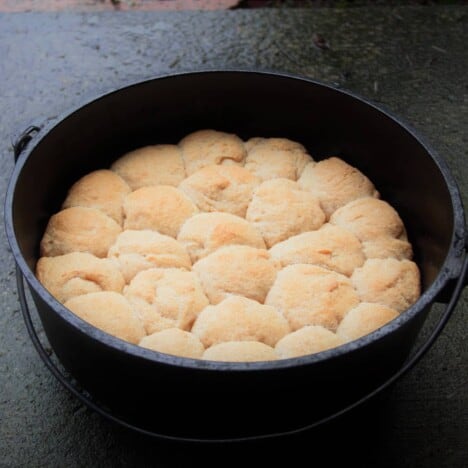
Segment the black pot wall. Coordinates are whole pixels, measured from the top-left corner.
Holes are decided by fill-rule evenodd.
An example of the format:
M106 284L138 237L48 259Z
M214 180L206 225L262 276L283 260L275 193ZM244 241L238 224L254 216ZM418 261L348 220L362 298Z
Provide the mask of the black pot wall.
M23 253L32 269L37 259L39 241L50 215L58 210L70 185L85 173L97 168L108 167L111 162L130 149L150 143L174 143L189 132L202 128L214 128L236 133L244 138L257 135L286 137L302 142L316 159L337 155L356 166L373 180L381 193L402 215L415 248L416 258L422 269L425 287L431 283L443 262L450 245L453 228L453 209L445 181L435 163L417 141L390 118L363 102L333 89L290 78L272 75L232 73L211 73L179 76L147 82L112 94L88 105L68 117L35 148L34 157L29 158L19 179L15 197L15 230Z
M180 75L148 81L115 92L86 105L40 133L19 161L12 199L12 219L15 239L19 245L12 249L31 287L48 339L61 362L92 395L113 412L142 427L164 434L227 437L231 435L269 433L308 424L360 398L386 380L405 360L433 301L452 274L449 263L458 230L464 229L463 212L454 203L454 189L447 180L446 170L411 133L390 116L353 96L310 81L272 74L237 72L210 72ZM128 150L151 143L175 143L183 136L200 128L212 128L235 133L245 139L254 136L281 136L302 142L316 160L336 154L356 166L373 180L383 197L399 211L406 225L422 275L424 297L400 318L380 331L351 344L316 356L281 362L237 366L167 357L122 342L87 325L57 303L39 284L32 274L38 257L39 243L49 216L58 210L69 186L88 171L105 167ZM276 401L273 413L269 394Z
M157 362L119 351L100 340L96 340L77 330L57 314L51 313L50 308L37 293L32 292L46 333L52 346L61 362L90 394L114 414L138 427L169 436L180 438L233 438L286 431L305 426L343 409L381 384L402 365L425 317L425 312L399 327L398 332L342 355L309 365L290 366L282 368L221 371L211 368L178 367L162 362Z

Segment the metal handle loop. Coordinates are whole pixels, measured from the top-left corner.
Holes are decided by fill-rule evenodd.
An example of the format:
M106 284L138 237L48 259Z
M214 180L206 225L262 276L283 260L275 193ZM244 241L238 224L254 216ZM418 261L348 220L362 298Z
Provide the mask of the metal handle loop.
M407 373L422 357L428 351L447 323L456 305L465 284L468 268L468 256L465 252L462 268L451 298L429 336L413 355L404 364L400 369L381 385L357 401L344 408L309 425L288 431L229 439L201 439L185 437L179 437L156 433L133 425L109 413L81 391L74 383L70 381L51 359L38 337L32 321L25 293L23 275L17 266L16 272L19 299L25 324L34 346L47 367L62 385L79 399L83 403L103 417L127 428L149 436L175 441L211 443L241 442L292 435L315 428L331 421L359 406L365 401L379 393Z
M84 404L104 417L127 428L139 431L147 435L157 435L143 429L135 427L120 419L112 415L103 409L81 390L78 386L68 379L52 360L49 354L43 346L38 336L32 320L25 293L23 276L18 266L16 268L16 276L19 299L23 317L28 333L37 352L47 367L58 381Z
M34 125L30 125L32 126L27 127L13 143L14 158L15 162L16 162L21 153L26 147L32 138L33 138L34 134L40 131L40 127Z

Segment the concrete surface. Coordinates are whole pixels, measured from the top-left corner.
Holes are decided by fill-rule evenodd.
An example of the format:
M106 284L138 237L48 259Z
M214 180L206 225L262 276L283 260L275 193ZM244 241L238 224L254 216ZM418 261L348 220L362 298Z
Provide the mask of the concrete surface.
M226 66L273 69L307 75L361 93L407 119L446 158L462 190L464 202L468 203L467 129L468 115L468 9L463 7L331 9L193 13L0 14L0 191L3 197L13 165L10 137L32 123L44 122L95 95L131 81L173 71ZM0 467L87 467L235 465L260 459L264 465L279 464L293 466L305 459L308 466L321 466L318 460L327 459L327 465L346 463L362 467L441 467L461 468L468 465L468 361L467 330L468 296L465 292L447 328L421 363L387 393L377 398L370 408L315 432L267 444L255 444L253 455L248 455L244 446L190 447L154 441L111 425L79 404L49 374L32 347L21 319L14 278L14 265L3 233L0 229L1 292L0 335ZM331 47L327 50L318 48L313 39L319 32Z
M0 0L0 12L40 12L45 11L49 12L62 11L84 12L119 11L151 11L206 10L222 10L235 7L239 4L240 0L89 0L85 1L81 0Z

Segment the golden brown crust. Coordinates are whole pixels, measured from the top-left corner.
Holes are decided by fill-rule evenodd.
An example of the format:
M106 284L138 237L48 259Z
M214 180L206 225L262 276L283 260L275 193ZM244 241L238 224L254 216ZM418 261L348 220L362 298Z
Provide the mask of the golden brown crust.
M73 252L87 252L99 257L106 257L109 248L113 243L122 229L114 220L101 211L94 208L82 207L72 207L63 210L51 217L48 224L41 242L41 256L45 256L49 257L61 255Z
M133 190L146 186L165 185L177 186L186 176L180 149L175 145L153 145L139 148L124 155L112 164L111 169L121 176Z
M231 341L217 344L205 350L202 357L206 360L236 362L248 362L269 361L277 359L273 348L263 343L256 341Z
M244 218L246 211L252 197L254 189L259 185L260 181L258 178L242 167L236 166L229 166L211 165L205 167L194 173L182 182L179 187L195 204L202 212L210 212L217 211L230 213Z
M323 267L348 276L352 274L355 268L360 266L365 262L365 257L362 250L362 246L358 239L351 233L345 230L327 223L316 231L303 233L290 238L274 246L270 250L271 258L280 262L283 267L294 264L311 264Z
M330 223L341 227L348 230L358 237L362 241L368 241L386 237L393 238L401 238L406 239L406 232L402 221L397 212L385 201L370 197L366 197L351 201L334 212L330 219Z
M316 353L339 346L345 343L343 338L327 329L322 326L313 325L301 328L285 336L276 343L275 350L277 355L280 359L291 358Z
M171 237L160 234L154 231L146 230L139 231L133 230L126 230L121 233L109 250L109 258L117 263L127 283L140 271L155 267L166 268L182 268L190 270L191 266L190 257L181 244Z
M223 247L203 258L193 265L193 270L199 277L206 294L212 304L218 304L230 294L244 296L262 303L275 279L277 270L275 263L270 260L269 254L266 250L253 248L248 246L235 245Z
M204 346L196 336L189 332L176 328L168 328L145 337L140 341L139 345L151 350L167 354L196 359L202 357L204 350Z
M191 257L193 263L215 251L221 247L229 245L245 245L257 248L266 248L265 244L261 235L252 224L237 216L227 213L214 212L197 214L190 218L182 225L177 239L187 250Z
M190 330L199 312L207 306L209 302L202 289L200 282L195 274L185 270L170 268L153 268L139 272L125 289L124 294L138 314L145 328L147 334L154 333L163 329L175 327L185 330Z
M309 192L302 190L297 183L287 179L273 179L264 182L255 189L252 200L247 209L246 217L262 234L266 243L269 248L277 243L302 232L316 230L325 222L325 216L317 199Z
M234 164L243 165L246 157L246 151L243 143L241 139L235 135L208 129L194 132L183 138L179 143L186 170L188 176L209 165L215 164L220 165L227 165Z
M339 208L351 201L363 197L378 197L379 195L371 181L362 173L339 158L332 157L316 163L309 163L304 169L301 176L298 181L299 185L305 190L309 190L319 200L324 211L328 218Z
M284 178L297 181L303 170L306 165L314 160L308 155L304 146L296 142L283 138L253 138L246 142L246 148L248 151L245 164L245 168L253 173L263 181L276 178Z
M396 318L399 314L396 310L381 304L363 302L349 311L345 316L338 327L337 334L347 341L351 341L357 339L374 331Z
M290 331L288 323L281 313L272 307L264 305L241 296L230 296L218 304L207 306L198 316L192 328L192 333L199 337L206 348L219 343L231 341L258 341L274 347L275 343Z
M274 307L284 315L288 321L293 331L308 325L320 325L334 332L345 313L358 304L359 298L351 283L350 279L345 276L327 269L312 265L297 264L288 266L279 272L276 280L266 297L265 304Z
M374 258L366 261L362 267L356 269L352 275L351 279L362 301L382 304L401 312L411 306L418 298L420 294L420 277L418 268L414 262L407 260L399 260L392 258L382 259Z
M82 319L94 326L112 335L135 344L138 344L145 335L143 326L128 302L120 293L106 291L104 292L97 292L74 297L63 304Z
M382 259L391 257L400 260L406 259L410 260L413 256L413 252L411 244L407 240L397 239L389 237L382 237L371 240L362 242L363 250L366 258L382 258Z
M266 140L266 138L262 137L251 137L253 138L249 138L248 140L244 142L244 146L247 153L248 154L254 146Z
M36 276L43 285L56 299L62 303L73 297L93 292L104 291L109 291L122 292L125 282L121 273L115 263L108 259L98 258L91 254L82 252L75 252L54 257L44 257L40 258L36 266Z
M98 209L113 219L121 226L123 222L123 201L125 197L132 190L120 176L109 170L103 170L94 171L86 175L73 184L69 191L65 200L62 206L63 209L78 206Z
M126 197L123 205L125 217L124 224L124 229L130 229L139 230L150 229L175 238L178 234L180 228L185 221L194 214L198 212L197 208L185 194L176 188L168 185L143 187L133 192Z

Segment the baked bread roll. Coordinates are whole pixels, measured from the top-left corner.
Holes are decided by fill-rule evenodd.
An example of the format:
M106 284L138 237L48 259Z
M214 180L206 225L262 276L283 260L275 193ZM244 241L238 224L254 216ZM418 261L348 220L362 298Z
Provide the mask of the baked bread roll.
M242 296L263 303L266 296L275 279L277 270L275 263L270 260L270 255L266 250L253 248L248 246L233 245L221 248L209 255L203 258L193 265L193 270L199 277L206 294L212 304L217 304L231 294Z
M68 254L52 257L41 257L36 266L36 276L42 284L58 301L63 303L73 297L93 292L106 291L122 292L125 282L121 273L115 263L108 259L98 258L91 254L83 252L74 252Z
M65 254L73 252L87 252L99 257L106 257L110 246L112 245L122 229L120 225L110 217L98 209L85 207L71 207L61 211L51 217L47 226L40 245L40 252L41 256L51 257Z
M125 217L124 224L124 229L142 230L147 229L154 230L166 235L176 237L182 225L187 219L198 211L196 207L188 197L182 192L174 187L166 185L143 187L133 192L126 197L123 205Z
M367 241L363 241L362 244L363 251L366 258L382 258L382 259L391 257L400 260L406 259L410 260L413 256L413 252L411 244L407 240L397 239L390 237L382 237Z
M325 222L325 216L317 199L309 192L302 190L297 183L287 179L272 179L264 182L255 189L252 200L247 209L246 217L262 234L268 249L277 243L302 232L316 230Z
M171 237L160 234L158 232L147 230L138 231L134 230L126 230L121 233L109 250L109 258L115 261L118 265L127 284L140 271L155 267L168 268L183 268L189 270L191 267L190 257L181 244Z
M124 155L112 164L111 169L121 176L134 191L144 186L166 185L177 186L186 176L180 149L175 145L166 145L162 144L139 148Z
M244 218L246 211L252 197L254 189L261 182L258 178L242 167L236 166L209 165L194 173L182 182L179 187L197 206L202 212L210 212L217 211L230 213Z
M249 151L256 145L266 139L267 138L261 137L251 137L246 141L244 142L244 146L247 153L248 156Z
M393 207L391 207L387 202L374 198L365 197L352 201L337 210L330 218L330 223L341 227L348 230L358 237L362 242L364 252L367 258L387 258L392 257L399 260L406 259L411 259L413 254L411 245L407 240L406 230L400 217Z
M279 272L276 280L266 297L265 304L274 307L286 317L293 331L308 325L320 325L334 332L348 310L356 306L359 302L359 298L351 283L350 279L343 275L318 266L298 264L289 266Z
M294 236L282 242L277 244L270 249L271 258L280 262L282 267L294 264L312 264L326 268L348 276L352 274L355 268L360 266L364 263L365 259L361 244L357 238L350 232L336 226L331 225L327 223L317 231L307 232Z
M91 172L80 179L71 187L65 200L62 206L63 209L77 206L95 208L101 211L113 219L121 226L123 222L123 211L122 207L124 198L132 190L120 176L109 170L104 169Z
M382 304L401 312L408 308L417 300L420 295L420 276L418 268L414 262L407 260L398 260L393 258L381 259L376 258L366 260L363 266L355 270L351 278L352 282L362 301Z
M192 332L199 338L206 348L222 342L235 341L258 341L273 347L279 339L280 339L290 331L288 323L282 314L272 307L260 304L244 297L236 296L230 296L218 304L207 306L198 316L192 328Z
M358 170L337 157L332 157L316 163L309 163L304 169L301 176L298 181L299 185L305 190L309 190L315 197L319 199L321 206L328 218L340 207L355 199L363 197L378 197L379 194L370 180Z
M337 334L347 341L355 340L376 330L397 317L399 313L393 309L381 304L362 302L354 308L347 312L337 329Z
M153 268L139 272L125 289L124 294L138 314L145 328L147 335L164 329L175 327L185 330L190 330L199 312L207 306L209 302L203 291L197 276L191 272L179 269L169 268Z
M228 213L214 212L197 214L190 218L182 225L177 239L186 249L190 255L193 263L206 256L223 246L232 245L245 245L257 248L266 248L265 244L261 235L252 224L248 222L244 219Z
M146 348L162 353L197 359L202 357L204 351L204 347L198 338L190 332L184 331L178 328L168 328L145 337L140 341L139 345Z
M275 360L277 358L273 348L263 343L256 341L231 341L217 344L205 350L202 357L206 360L236 362L244 362L267 361Z
M74 297L65 302L65 306L82 319L105 332L122 339L131 343L138 344L145 335L144 329L139 319L132 309L129 303L121 294L115 292L103 291Z
M246 141L246 148L248 151L245 164L245 168L253 173L263 181L276 178L284 178L297 181L303 170L306 165L314 160L307 153L303 145L285 138L254 138Z
M50 218L41 243L41 257L36 266L37 279L62 303L71 304L83 317L109 333L161 352L194 358L230 361L261 361L294 357L319 352L357 338L383 325L416 301L420 293L419 269L411 260L413 253L401 218L389 204L379 199L379 193L366 175L335 156L316 163L300 143L284 138L255 137L243 142L238 136L214 130L199 130L188 135L176 145L161 144L139 148L120 157L109 169L96 170L78 180L69 191L61 211Z
M310 325L299 329L285 336L276 343L275 350L277 355L280 359L291 358L316 353L339 346L345 343L343 338L327 329L322 326Z
M230 134L208 129L194 132L183 138L179 143L186 170L188 176L209 165L230 165L234 164L243 165L245 161L246 153L242 140L234 134Z
M358 238L362 241L368 241L381 238L397 238L406 240L406 232L402 221L397 212L387 202L374 198L366 197L351 201L334 212L330 218L330 223L341 227L350 231Z

